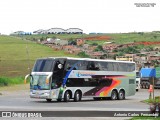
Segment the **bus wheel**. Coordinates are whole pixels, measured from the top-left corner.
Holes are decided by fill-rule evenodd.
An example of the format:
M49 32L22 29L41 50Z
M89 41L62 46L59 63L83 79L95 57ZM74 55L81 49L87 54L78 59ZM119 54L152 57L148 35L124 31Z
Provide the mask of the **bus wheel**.
M51 102L53 100L51 99L47 99L46 98L47 102Z
M118 96L116 91L114 89L111 94L111 100L117 100L117 96Z
M81 95L80 91L76 91L74 95L74 101L76 102L81 100Z
M118 95L118 99L121 100L125 99L125 92L122 90L121 89Z
M67 102L70 100L70 94L67 90L64 95L64 101Z

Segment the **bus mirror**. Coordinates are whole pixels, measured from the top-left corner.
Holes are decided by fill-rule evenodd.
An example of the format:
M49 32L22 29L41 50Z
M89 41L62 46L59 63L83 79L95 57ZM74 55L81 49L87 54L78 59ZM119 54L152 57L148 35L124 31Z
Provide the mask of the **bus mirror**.
M46 79L46 84L49 84L49 79Z
M24 83L25 85L27 82L27 78L32 75L29 74L25 76Z
M63 68L63 65L62 64L58 64L58 68L61 69Z

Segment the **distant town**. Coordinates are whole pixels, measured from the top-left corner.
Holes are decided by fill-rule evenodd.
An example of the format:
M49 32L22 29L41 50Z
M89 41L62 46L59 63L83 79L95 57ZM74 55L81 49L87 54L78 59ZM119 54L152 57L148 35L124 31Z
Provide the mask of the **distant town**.
M35 41L40 44L43 44L55 50L63 50L68 53L77 55L81 57L87 57L97 59L112 59L124 61L132 61L136 62L137 67L137 71L138 71L143 67L155 67L159 65L160 63L160 42L156 41L154 42L148 41L130 42L122 44L116 44L113 39L109 36L104 35L99 33L100 34L94 33L90 33L90 34L95 36L89 37L82 37L74 39L72 38L65 40L67 39L62 39L54 37L38 38L30 39L33 41ZM50 28L52 29L44 30L40 29L32 32L17 31L10 34L11 35L20 35L18 36L25 35L36 35L47 34L45 35L52 34L85 34L82 29L76 28L63 29L61 28ZM95 40L99 40L107 40L101 44L95 42ZM141 32L140 32L136 34L138 34L142 35L145 33ZM157 35L152 37L156 39ZM92 41L90 43L86 42L88 41ZM155 31L156 32L160 33L158 32L160 31ZM151 45L155 44L154 45L154 46Z

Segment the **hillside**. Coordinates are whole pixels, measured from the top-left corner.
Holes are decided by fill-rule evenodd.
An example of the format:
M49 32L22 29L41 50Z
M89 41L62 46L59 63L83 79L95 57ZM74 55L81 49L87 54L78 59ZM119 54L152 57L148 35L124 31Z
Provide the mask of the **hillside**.
M43 40L47 38L57 38L69 40L74 40L78 38L81 38L86 40L86 44L87 43L91 44L95 42L95 43L99 43L100 42L101 45L103 43L101 42L100 41L106 42L107 41L111 41L115 43L116 44L124 44L134 42L150 41L152 42L156 41L160 41L160 33L158 32L134 32L132 33L116 33L100 34L47 34L35 35L31 35L21 36L23 37L30 40L36 41L38 39L43 39Z
M32 67L35 61L35 59L42 57L57 56L71 56L75 57L75 56L67 54L63 51L55 51L52 49L46 46L34 43L34 42L23 40L19 38L8 36L0 36L0 76L5 76L9 77L22 76L26 75L29 72L28 67L29 63L31 67ZM29 53L29 62L28 60L26 46L27 46Z

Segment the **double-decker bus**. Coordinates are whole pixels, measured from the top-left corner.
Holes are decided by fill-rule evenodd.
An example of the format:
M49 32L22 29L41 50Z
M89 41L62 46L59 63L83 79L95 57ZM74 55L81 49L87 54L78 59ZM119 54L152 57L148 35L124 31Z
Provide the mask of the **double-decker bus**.
M95 59L85 58L53 57L38 59L37 60L30 75L26 75L25 80L30 76L30 97L33 98L45 99L48 101L54 99L58 101L62 101L62 100L66 102L72 99L75 101L79 101L83 98L94 98L94 99L110 97L113 101L117 99L121 100L125 99L126 96L130 96L135 94L136 90L136 77L135 64L134 62L124 61L107 60Z

